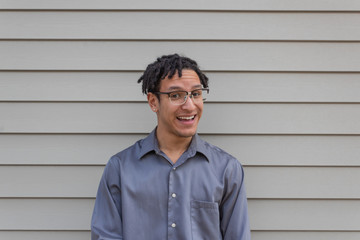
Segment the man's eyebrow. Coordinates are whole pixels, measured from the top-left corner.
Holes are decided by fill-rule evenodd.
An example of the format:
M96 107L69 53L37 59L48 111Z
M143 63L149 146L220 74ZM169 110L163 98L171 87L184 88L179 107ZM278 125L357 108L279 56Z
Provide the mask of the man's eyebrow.
M200 84L193 86L193 89L198 89L204 87Z
M172 86L167 89L169 90L182 90L182 88L178 86Z
M168 88L169 91L173 90L177 90L186 91L184 89L178 86L172 86ZM191 88L193 89L197 89L202 88L202 85L200 84L198 85L196 85Z

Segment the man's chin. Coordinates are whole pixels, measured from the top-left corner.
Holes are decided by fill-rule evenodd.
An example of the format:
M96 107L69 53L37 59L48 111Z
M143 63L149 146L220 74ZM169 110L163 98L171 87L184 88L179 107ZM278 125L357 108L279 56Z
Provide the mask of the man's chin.
M191 130L193 131L184 131L178 132L178 136L184 138L189 138L193 137L196 133L196 130Z

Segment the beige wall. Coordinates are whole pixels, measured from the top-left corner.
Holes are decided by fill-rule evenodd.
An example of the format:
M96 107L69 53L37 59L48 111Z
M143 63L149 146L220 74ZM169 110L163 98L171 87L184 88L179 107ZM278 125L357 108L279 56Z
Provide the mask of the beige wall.
M298 1L277 0L247 1L243 0L209 1L136 1L95 0L51 1L32 0L0 1L0 239L89 239L90 220L99 178L109 157L150 132L155 125L155 118L147 106L136 81L147 64L163 54L179 52L197 60L210 78L210 93L199 131L204 138L236 156L245 168L253 240L311 240L360 239L360 160L360 13L360 1Z

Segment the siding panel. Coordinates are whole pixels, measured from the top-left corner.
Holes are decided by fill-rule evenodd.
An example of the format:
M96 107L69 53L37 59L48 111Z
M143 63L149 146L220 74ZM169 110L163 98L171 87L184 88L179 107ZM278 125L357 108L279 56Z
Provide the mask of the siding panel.
M1 231L0 229L0 239L22 240L26 239L27 240L64 240L62 239L71 240L88 240L91 238L90 231Z
M360 199L360 190L357 183L360 182L360 168L297 167L245 167L246 187L249 198L268 199L274 198L283 199ZM83 198L90 198L95 197L99 181L103 171L103 166L15 166L0 166L0 197L34 197L57 198L61 197L72 198L80 197ZM8 188L11 181L12 188Z
M356 13L307 13L239 12L114 12L63 12L22 12L0 12L0 21L7 23L0 26L0 38L23 39L155 39L194 40L198 39L209 40L318 40L358 40L360 36L360 14ZM168 28L166 19L171 19L172 28Z
M249 204L251 224L253 230L274 230L317 231L358 231L360 218L360 201L356 200L339 200L335 201L323 200L250 200Z
M0 197L44 197L49 198L72 197L79 197L83 198L90 197L95 198L97 189L103 171L103 167L89 167L83 166L79 167L55 166L4 166L0 166ZM12 188L9 188L9 183L11 183Z
M316 199L332 199L336 198L341 199L360 199L360 190L358 183L360 180L360 168L348 168L300 167L245 167L247 192L249 198L292 198L299 199L303 198Z
M90 230L90 221L94 204L94 199L9 199L0 199L0 230L60 230L58 231L67 230Z
M340 136L276 135L201 135L204 139L224 149L236 157L240 162L246 166L360 166L360 136ZM28 134L0 134L0 165L89 165L104 165L112 155L131 145L136 141L146 136L145 134Z
M230 71L339 71L359 72L360 62L360 42L261 42L240 42L229 42L187 41L183 42L177 41L51 41L0 41L0 50L2 57L0 61L0 70L140 70L145 68L149 62L154 61L153 57L176 52L186 55L195 59L200 63L203 70Z
M91 135L67 134L44 134L0 134L0 164L7 165L94 165L105 165L111 156L134 143L145 136L144 134L140 135L132 134L116 135L112 134L106 135L100 134Z
M360 152L360 136L315 136L297 135L291 136L283 135L279 136L263 135L238 135L223 135L219 136L209 136L207 139L212 143L220 147L235 155L244 165L290 166L288 165L303 166L359 166Z
M15 1L9 0L2 0L1 2L0 9L65 9L69 10L76 9L95 9L93 10L106 9L111 10L118 9L122 10L127 9L140 9L144 10L151 9L174 10L193 10L197 9L202 10L228 10L232 11L237 10L271 10L322 11L360 11L360 4L357 0L329 1L319 1L305 0L297 2L282 0L260 0L256 1L246 0L225 0L220 2L216 0L207 0L205 5L203 1L185 0L180 2L163 0L146 1L140 0L123 1L111 0L103 0L100 2L96 0L75 0L71 1L57 0L52 0L51 2L42 0L19 0Z
M210 103L206 104L199 130L200 133L233 134L251 134L255 133L280 134L360 134L360 126L358 122L360 115L360 104L354 104L236 104L224 104ZM150 132L155 126L155 115L148 108L148 104L142 103L27 103L25 109L23 103L0 103L0 112L6 113L0 117L0 131L4 133L19 133L23 132L34 133L54 133L58 132L79 133L143 133ZM214 128L214 123L218 123Z
M274 230L279 231L284 230L307 231L357 231L360 218L360 202L356 200L338 200L334 201L324 200L249 200L249 210L252 228L254 230ZM0 230L82 230L90 230L90 222L94 201L93 199L0 199Z
M288 239L295 240L326 240L356 240L360 239L360 232L337 232L333 231L325 232L315 232L311 231L307 232L301 232L291 231L287 232L275 231L253 231L252 234L252 240L290 240Z
M215 102L325 102L331 103L360 102L360 94L358 94L360 87L360 73L302 73L242 72L209 72L207 74L210 80L210 94L207 98L208 101ZM0 101L145 101L146 97L141 92L141 86L135 82L141 76L141 72L41 72L14 72L0 71Z
M290 231L292 232L270 231L253 231L251 235L253 240L305 240L317 240L321 239L332 240L358 240L360 237L360 232L332 232L334 231L326 232L298 232ZM90 239L90 231L0 231L0 238L2 239L21 240L25 239L30 240L46 240L50 239L55 240L61 240L65 239L70 240L86 240Z

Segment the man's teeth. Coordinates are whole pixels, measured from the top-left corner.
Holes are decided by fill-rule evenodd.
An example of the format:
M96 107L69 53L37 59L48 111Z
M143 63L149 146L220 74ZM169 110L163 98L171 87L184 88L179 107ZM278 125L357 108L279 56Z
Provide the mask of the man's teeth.
M178 117L179 119L184 120L191 120L196 116L192 116L188 117Z

